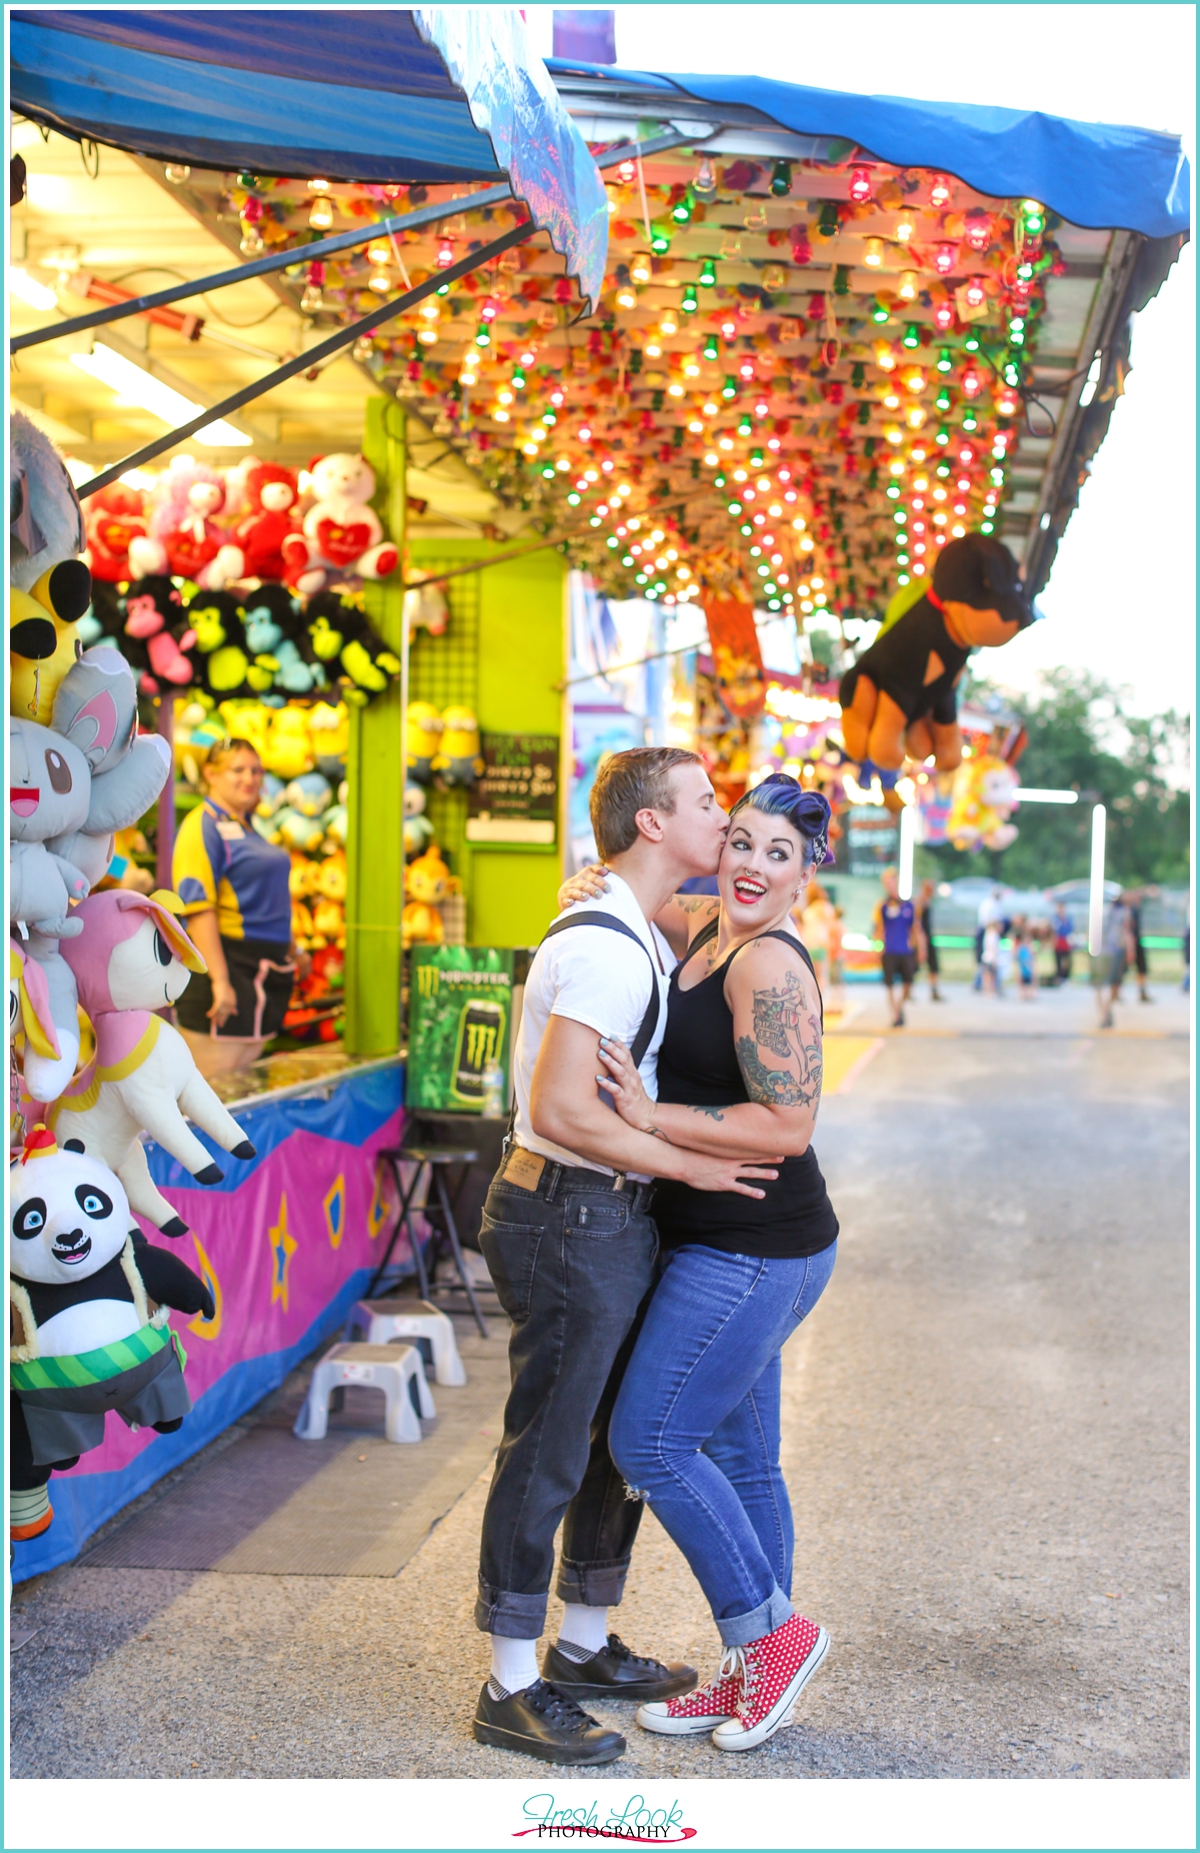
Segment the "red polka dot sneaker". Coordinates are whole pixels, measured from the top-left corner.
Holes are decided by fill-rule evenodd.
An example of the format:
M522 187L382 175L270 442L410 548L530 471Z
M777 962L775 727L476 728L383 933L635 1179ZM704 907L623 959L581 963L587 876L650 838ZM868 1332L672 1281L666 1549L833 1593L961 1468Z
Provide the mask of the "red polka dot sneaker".
M711 1736L715 1746L724 1751L752 1750L766 1741L787 1721L795 1699L823 1659L829 1647L829 1636L823 1627L794 1613L780 1628L744 1647L742 1695L736 1715L716 1727Z
M714 1728L735 1717L742 1694L742 1657L740 1649L731 1649L724 1657L719 1672L710 1683L685 1695L672 1697L664 1702L651 1702L641 1705L636 1715L637 1724L650 1732L667 1735L710 1735Z

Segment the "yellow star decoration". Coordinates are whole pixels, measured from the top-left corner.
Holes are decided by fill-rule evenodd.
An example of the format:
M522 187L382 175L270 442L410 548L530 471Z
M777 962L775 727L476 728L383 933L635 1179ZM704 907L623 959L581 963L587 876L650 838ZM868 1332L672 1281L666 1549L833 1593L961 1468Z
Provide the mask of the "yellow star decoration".
M277 1222L268 1231L273 1256L271 1303L282 1301L284 1313L288 1312L288 1274L291 1258L298 1246L287 1228L287 1208L286 1193L282 1193Z
M389 1212L389 1207L384 1194L382 1170L382 1166L377 1164L374 1192L367 1219L369 1240L375 1240L386 1223Z
M221 1286L215 1270L201 1243L194 1233L192 1237L195 1248L199 1272L212 1293L215 1304L215 1312L212 1320L206 1320L200 1313L188 1323L188 1329L199 1337L208 1340L215 1340L220 1333L223 1317L223 1296Z
M339 1248L345 1225L345 1183L344 1174L339 1174L323 1200L323 1208L327 1224L331 1246L335 1251Z

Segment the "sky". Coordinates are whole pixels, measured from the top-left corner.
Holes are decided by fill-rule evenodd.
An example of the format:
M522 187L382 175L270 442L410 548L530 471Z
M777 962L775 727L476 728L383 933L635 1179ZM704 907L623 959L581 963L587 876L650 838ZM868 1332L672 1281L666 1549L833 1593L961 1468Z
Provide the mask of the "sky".
M1030 108L1084 120L1124 123L1178 133L1195 168L1195 15L1191 5L1045 4L731 5L683 3L616 6L617 61L627 67L670 72L761 74L820 87ZM989 666L993 678L1018 691L1034 688L1041 670L1062 663L1086 666L1125 690L1128 710L1144 714L1191 708L1195 671L1195 259L1189 245L1157 298L1134 323L1130 377L1039 602L1046 620L1015 639ZM552 7L525 8L535 48L546 56L552 51Z

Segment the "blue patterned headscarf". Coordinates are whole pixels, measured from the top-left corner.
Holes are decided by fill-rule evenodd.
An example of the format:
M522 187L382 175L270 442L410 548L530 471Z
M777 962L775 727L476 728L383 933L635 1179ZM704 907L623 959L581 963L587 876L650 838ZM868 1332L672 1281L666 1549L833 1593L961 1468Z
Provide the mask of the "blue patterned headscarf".
M821 793L807 789L789 773L776 772L764 779L735 804L730 814L731 822L743 809L752 808L769 815L784 817L808 846L813 866L819 866L828 855L827 832L832 808Z

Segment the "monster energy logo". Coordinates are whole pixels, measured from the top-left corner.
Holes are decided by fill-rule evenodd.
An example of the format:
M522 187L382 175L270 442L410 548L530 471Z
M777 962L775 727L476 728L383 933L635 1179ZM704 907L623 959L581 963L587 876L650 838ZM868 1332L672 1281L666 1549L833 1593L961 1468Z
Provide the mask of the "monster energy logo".
M440 973L439 968L434 965L422 965L417 966L418 990L418 995L423 998L431 998L437 995Z
M488 1000L472 1000L463 1011L460 1023L454 1089L459 1098L474 1102L483 1100L483 1071L501 1056L506 1012L501 1004Z
M466 1024L466 1066L471 1070L480 1071L488 1065L495 1052L497 1033L496 1026L475 1022Z

